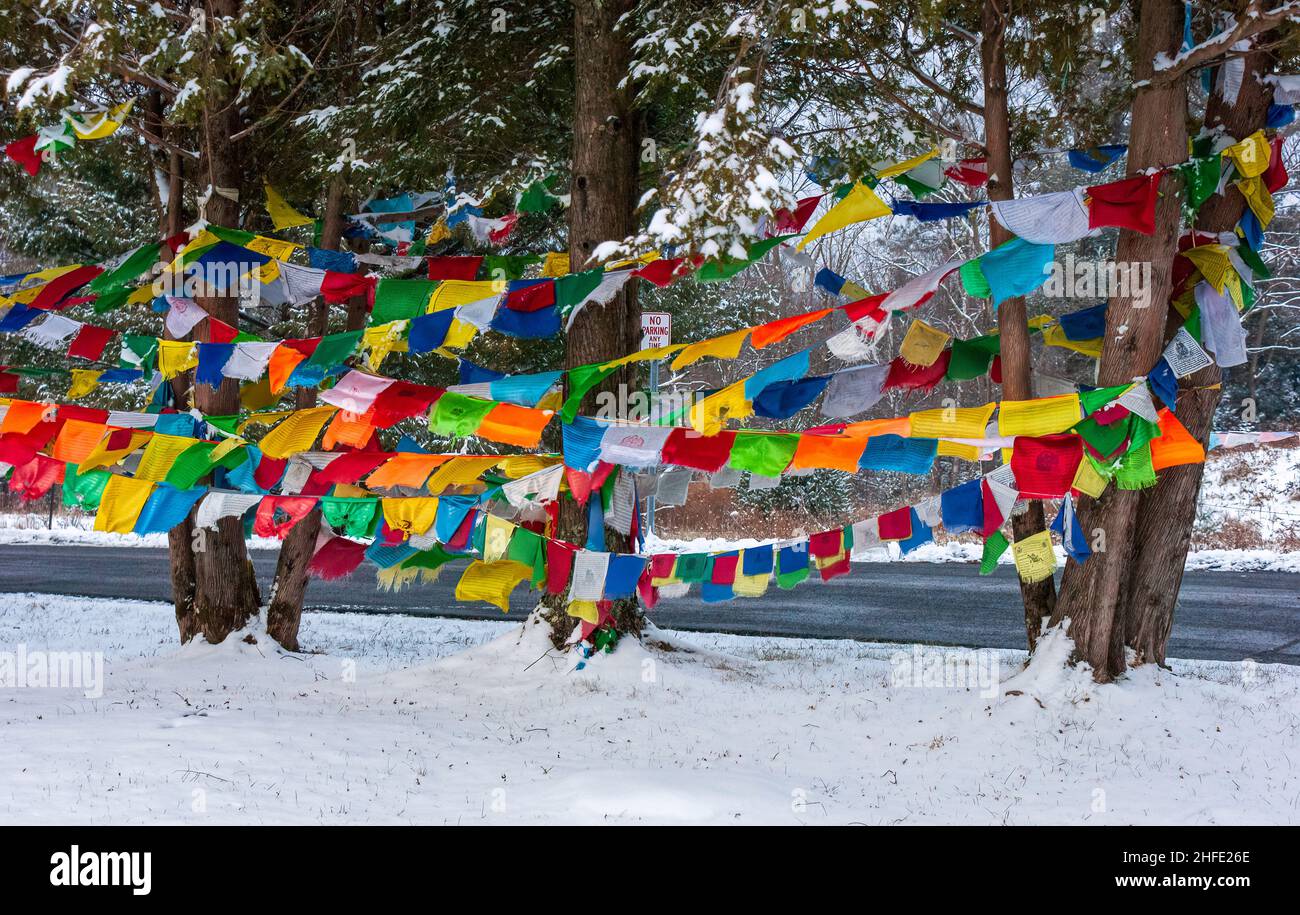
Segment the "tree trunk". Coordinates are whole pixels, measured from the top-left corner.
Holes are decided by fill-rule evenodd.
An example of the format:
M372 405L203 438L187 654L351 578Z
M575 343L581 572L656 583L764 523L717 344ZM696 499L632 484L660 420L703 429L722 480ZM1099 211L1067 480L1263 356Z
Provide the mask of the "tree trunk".
M981 49L984 93L984 130L989 176L987 195L991 201L1010 200L1014 194L1005 49L1005 35L1007 23L1006 0L984 0ZM1022 297L1004 301L998 308L1002 394L1007 401L1032 399L1031 356L1025 301ZM1028 649L1033 652L1044 620L1050 618L1056 606L1055 580L1050 577L1038 582L1020 582ZM1024 512L1012 518L1013 539L1018 541L1045 530L1045 516L1042 502L1032 501ZM990 247L996 247L1014 237L990 214L989 223Z
M639 114L633 107L633 92L619 86L627 76L631 50L629 36L614 29L620 17L634 5L632 0L580 0L574 3L574 42L575 82L569 253L573 270L590 268L592 252L600 242L623 239L635 232L638 183ZM636 294L636 279L632 279L618 296L604 306L592 306L577 315L566 337L566 369L634 352L640 341L640 312ZM569 498L560 503L559 538L578 544L587 542L586 509ZM574 626L561 601L548 601L543 614L550 624L552 641L559 647L566 641ZM613 374L588 396L589 403L599 391L637 391L637 366L628 366ZM638 634L641 628L641 615L635 600L618 602L613 610L618 631ZM605 530L605 548L615 551L630 551L630 539Z
M304 517L290 530L280 548L270 602L267 613L267 633L290 652L299 650L298 637L302 611L309 579L308 570L321 526L321 514L318 507ZM344 209L347 181L343 175L336 174L329 185L321 241L321 247L331 250L339 250L345 225ZM329 304L322 298L315 303L307 330L307 337L321 336L328 332ZM317 405L317 390L313 387L298 387L295 394L296 409L304 409ZM365 326L366 310L349 307L347 330L356 330Z
M174 606L179 638L183 645L200 632L194 608L195 588L195 561L193 551L193 523L192 514L168 532L169 568ZM182 220L181 197L183 190L183 174L180 154L157 147L150 147L150 161L155 173L154 185L158 196L159 230L165 239L180 232ZM156 89L146 95L145 117L150 133L159 138L166 136L161 94ZM183 373L170 381L174 403L180 405L186 403L190 388L189 378ZM167 200L162 199L160 177L166 177ZM164 339L173 340L174 336L164 328Z
M215 531L207 531L200 540L195 558L196 578L195 608L204 637L211 643L221 643L231 632L242 628L258 611L260 600L255 573L247 553L242 520L237 517L221 518ZM240 222L238 196L244 182L239 147L229 139L243 127L235 100L219 92L208 100L203 119L203 146L199 172L207 182L205 218L213 224L238 228ZM228 415L240 412L239 382L227 377L216 391L204 384L194 387L195 406L206 415ZM196 296L196 301L210 315L232 326L238 326L238 294L232 289L226 294ZM209 17L236 17L239 12L239 0L208 0ZM233 84L234 79L217 60L219 74ZM202 324L198 334L201 343L208 340L207 324Z
M1163 664L1195 518L1204 465L1199 462L1161 470L1157 487L1142 492L1139 504L1136 540L1142 546L1134 558L1124 642L1135 651L1137 661ZM1206 127L1219 128L1235 139L1241 139L1264 127L1273 90L1258 80L1273 68L1273 55L1267 50L1252 49L1245 57L1245 72L1235 105L1229 105L1216 93L1207 106ZM1208 444L1214 414L1220 398L1220 370L1215 364L1181 380L1177 400L1177 418L1204 447ZM1222 194L1208 199L1198 215L1197 230L1215 233L1232 231L1242 216L1247 203L1231 182ZM1171 320L1168 336L1182 322ZM1255 43L1268 45L1267 37ZM1170 319L1178 317L1171 309Z
M1053 623L1069 618L1077 658L1090 664L1096 679L1105 683L1125 670L1124 642L1128 581L1136 545L1139 492L1111 487L1098 499L1081 499L1080 520L1087 537L1094 539L1097 531L1104 531L1104 549L1097 549L1084 566L1067 559ZM1107 311L1106 333L1098 375L1099 386L1118 385L1149 371L1161 354L1173 263L1179 234L1181 198L1176 180L1164 180L1152 236L1121 229L1115 260L1133 270L1149 264L1152 279L1147 297L1111 295ZM1186 76L1159 83L1152 82L1156 55L1175 56L1181 44L1184 8L1179 0L1141 0L1134 74L1138 87L1133 104L1128 162L1128 175L1183 161L1187 154Z

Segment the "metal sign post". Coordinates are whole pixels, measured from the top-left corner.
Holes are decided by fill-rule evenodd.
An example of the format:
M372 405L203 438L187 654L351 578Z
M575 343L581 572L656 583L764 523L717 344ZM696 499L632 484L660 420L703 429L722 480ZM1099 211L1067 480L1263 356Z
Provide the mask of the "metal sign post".
M663 312L643 312L641 318L643 335L640 349L647 349L671 345L671 314ZM659 417L658 403L659 385L659 359L650 362L649 379L650 415L657 421ZM654 534L656 498L651 496L646 499L646 529L649 534Z

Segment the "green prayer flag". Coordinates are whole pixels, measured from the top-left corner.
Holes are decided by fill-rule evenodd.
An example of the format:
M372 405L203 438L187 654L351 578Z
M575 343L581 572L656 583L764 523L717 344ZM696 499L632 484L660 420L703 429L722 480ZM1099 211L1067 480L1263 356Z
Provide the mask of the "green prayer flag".
M998 560L1009 546L1009 541L1001 531L997 529L985 540L979 570L979 575L987 575L992 573L996 568Z
M1124 384L1080 392L1080 402L1084 415L1088 416L1101 409L1120 396L1132 386L1132 382Z
M949 380L962 381L981 377L989 371L993 356L974 341L954 340L951 349L950 359L945 377Z
M557 307L563 312L581 302L597 288L603 279L605 271L599 268L570 274L555 278L555 295Z
M127 287L116 287L99 294L93 304L93 311L97 314L102 314L117 309L126 303L133 290Z
M746 258L731 258L704 263L693 275L694 279L701 283L712 283L728 280L765 256L780 243L794 237L792 233L755 242L749 245Z
M538 255L486 255L483 260L482 269L489 280L510 281L521 279L529 266L541 262L543 258Z
M775 576L778 587L785 590L790 590L809 577L810 572L809 567L805 566L801 568L790 572L783 573L779 572Z
M125 358L125 352L120 360L120 366L128 368L140 368L147 373L155 368L159 342L158 338L143 334L127 333L122 336L124 350L128 351L136 357L135 363Z
M196 485L201 478L210 471L213 465L211 458L212 451L219 445L215 442L199 442L187 449L179 455L165 476L164 482L179 490L186 490Z
M377 524L380 503L378 498L344 498L327 496L320 499L320 505L324 519L331 527L345 535L357 539L364 539L372 536Z
M429 423L430 430L435 434L459 437L470 437L477 431L483 419L496 405L495 401L480 400L453 392L445 392L435 402Z
M708 565L709 554L701 553L679 554L675 564L673 574L675 578L682 582L695 583L703 581Z
M991 288L985 277L978 259L973 259L964 263L959 269L959 273L963 287L967 294L976 298L990 298L992 294Z
M1135 490L1148 488L1155 485L1157 481L1152 462L1150 444L1148 440L1136 448L1129 450L1120 461L1115 476L1115 481L1118 488L1126 490Z
M110 270L106 270L94 279L87 287L90 293L102 294L116 288L121 287L150 270L159 260L160 245L156 242L143 245L130 254L122 263Z
M801 438L797 433L775 434L756 432L738 431L734 440L728 464L731 468L767 477L778 477L788 467Z
M1099 454L1109 458L1122 446L1129 435L1130 424L1127 418L1102 426L1092 417L1083 420L1075 427L1075 431Z
M892 180L900 184L909 189L917 200L922 199L934 193L939 189L914 179L905 173L893 177Z
M584 396L593 388L616 371L618 366L607 367L594 363L576 367L568 372L568 396L561 409L561 418L564 423L572 423L577 414Z
M330 368L340 364L355 352L363 333L360 329L324 336L307 362L312 365Z
M1205 158L1193 159L1181 165L1177 169L1184 181L1186 189L1185 205L1190 212L1196 213L1205 201L1215 193L1220 179L1221 167L1219 154Z
M98 510L103 491L111 475L108 470L97 469L79 473L75 464L66 465L65 475L62 485L62 499L64 507L77 508L91 512Z
M423 314L433 292L438 285L437 281L424 279L403 279L383 278L378 282L375 292L375 303L370 322L373 325L384 324L395 320L410 319Z
M550 193L545 184L539 180L530 184L521 195L515 210L520 213L544 213L551 209L557 201L556 197Z

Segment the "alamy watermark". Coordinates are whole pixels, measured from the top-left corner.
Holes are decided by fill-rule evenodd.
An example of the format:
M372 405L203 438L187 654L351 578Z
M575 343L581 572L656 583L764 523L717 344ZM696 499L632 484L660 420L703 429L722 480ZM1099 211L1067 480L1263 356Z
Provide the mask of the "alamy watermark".
M14 651L0 651L0 689L31 688L71 688L83 690L86 698L94 699L102 697L104 682L103 674L104 660L102 652L29 650L25 644L19 643Z
M997 695L1001 674L999 653L986 650L946 650L914 645L910 652L902 651L896 652L890 656L890 685L895 688L928 688L977 690L982 698L992 698Z
M1133 298L1135 307L1144 308L1151 305L1152 275L1151 263L1147 261L1133 262L1079 258L1070 253L1060 260L1053 260L1043 269L1048 278L1042 287L1043 294L1050 297L1094 299Z

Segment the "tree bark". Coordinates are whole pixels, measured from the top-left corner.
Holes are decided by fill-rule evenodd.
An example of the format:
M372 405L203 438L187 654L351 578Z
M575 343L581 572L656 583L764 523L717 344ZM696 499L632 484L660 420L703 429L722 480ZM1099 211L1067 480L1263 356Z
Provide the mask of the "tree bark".
M193 550L193 512L168 532L169 571L179 639L183 644L194 638L200 630L194 607L196 582L195 561ZM175 235L182 230L183 213L182 209L183 177L181 155L155 147L150 150L153 168L167 179L167 201L159 200L160 232L165 239ZM145 114L149 129L155 137L165 137L167 128L164 123L161 94L156 90L147 93ZM184 404L190 392L189 377L183 373L170 381L174 403ZM164 339L176 339L164 328Z
M290 530L280 548L270 602L267 613L267 633L284 648L291 651L299 651L298 637L302 611L309 579L308 570L321 526L321 513L318 507L304 517ZM343 174L335 174L329 186L322 230L321 247L331 250L339 250L345 226L344 210L347 182ZM329 305L322 297L314 305L307 329L307 337L323 336L328 330ZM304 409L317 405L317 390L313 387L298 387L295 393L296 409ZM349 307L347 329L356 330L365 327L366 309Z
M1163 665L1195 518L1204 464L1198 463L1162 469L1157 487L1142 492L1139 504L1136 540L1142 546L1134 558L1124 642L1135 651L1137 663L1151 662ZM1207 105L1206 125L1239 140L1264 127L1273 90L1258 79L1272 70L1274 62L1272 52L1255 48L1245 55L1245 72L1236 104L1229 105L1217 92ZM1202 445L1207 447L1214 415L1221 396L1219 367L1214 364L1180 381L1176 417ZM1232 231L1242 217L1247 202L1231 182L1222 194L1209 198L1198 215L1197 230L1214 233ZM1172 308L1166 337L1181 324ZM1267 38L1255 43L1268 45Z
M236 517L220 519L216 531L205 531L195 557L196 579L195 608L204 637L211 643L220 643L232 632L242 628L258 611L260 599L255 573L247 553L242 519ZM230 138L243 127L237 104L228 91L211 95L203 114L203 144L199 173L207 181L205 217L211 224L238 227L240 220L239 194L245 181L239 146ZM197 385L193 394L196 406L204 415L230 415L240 411L239 383L227 377L216 391L207 385ZM238 296L232 289L227 294L199 295L195 300L211 316L232 326L238 326ZM209 19L238 16L240 0L208 0ZM235 81L222 60L213 61L218 74L229 85ZM206 322L198 332L199 342L207 342L209 333Z
M987 195L991 201L1009 200L1015 195L1010 131L1005 39L1007 21L1006 0L983 0L981 53L984 91L984 130L989 176ZM1032 399L1031 355L1024 297L1003 301L998 310L1002 395L1007 401ZM1020 582L1026 632L1029 651L1034 651L1044 620L1051 617L1056 605L1055 580L1050 577L1038 582ZM1046 525L1042 502L1030 501L1026 511L1012 518L1013 539L1017 541L1042 532ZM1014 236L990 215L989 222L990 247L996 247Z
M624 239L635 231L638 189L640 124L631 90L619 87L628 74L631 51L629 36L615 28L619 18L634 5L632 0L580 0L574 3L574 39L575 85L571 200L569 216L569 254L573 270L588 268L594 248L603 241ZM576 316L566 338L566 369L634 352L640 341L640 312L633 278L610 303L588 308ZM582 545L587 541L586 508L569 498L560 503L559 538ZM542 613L550 624L552 641L560 648L574 627L561 601L548 601ZM637 391L637 367L633 364L618 371L589 394L588 402L600 391ZM618 631L639 634L642 620L635 600L618 602L613 611ZM607 550L630 551L630 540L608 530L604 531Z
M1104 549L1097 549L1084 566L1067 559L1053 623L1068 619L1077 659L1090 663L1095 678L1105 683L1125 670L1124 644L1126 599L1137 533L1137 514L1141 493L1111 487L1098 499L1081 499L1080 521L1090 540L1098 530L1105 532ZM1117 385L1146 374L1160 356L1180 222L1181 196L1175 180L1164 180L1152 236L1121 229L1115 260L1133 269L1149 264L1152 279L1148 297L1111 295L1107 311L1106 333L1097 381L1100 386ZM1133 104L1127 174L1132 175L1185 160L1187 153L1186 77L1154 82L1154 59L1162 52L1172 58L1181 46L1184 7L1178 0L1141 0L1134 74L1138 87Z

